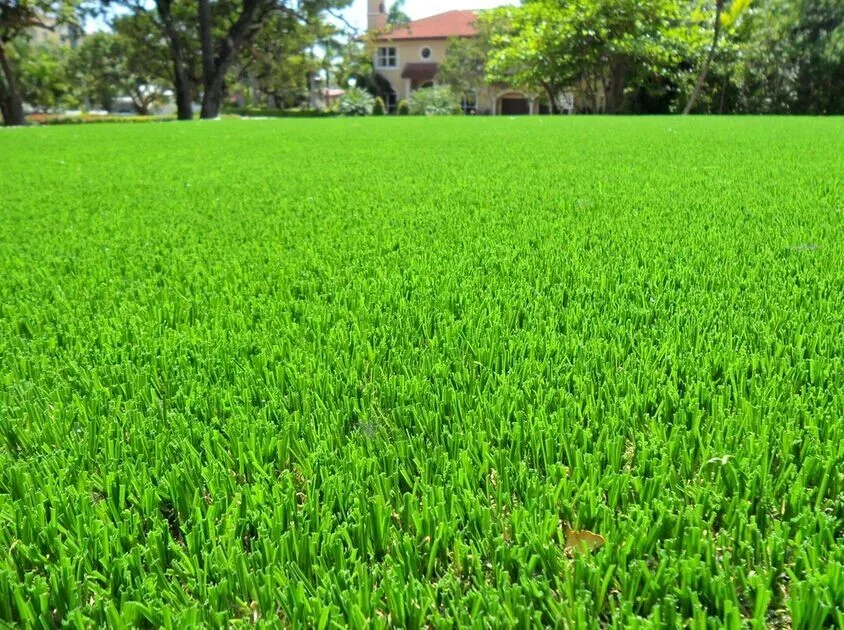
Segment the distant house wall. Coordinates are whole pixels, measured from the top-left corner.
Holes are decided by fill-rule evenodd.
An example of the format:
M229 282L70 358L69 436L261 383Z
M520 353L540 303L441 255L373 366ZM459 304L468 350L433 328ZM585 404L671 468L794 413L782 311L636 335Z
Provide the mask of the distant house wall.
M379 84L378 93L384 97L391 111L395 111L397 101L410 98L412 92L419 88L437 84L437 67L444 62L451 36L473 37L478 35L474 25L477 17L476 12L455 10L422 19L387 31L369 28L374 38L373 63ZM545 93L513 89L500 85L478 87L474 92L472 102L466 99L464 109L468 113L503 115L518 115L546 113L550 110ZM370 17L377 15L383 5L376 0L370 0ZM383 55L384 49L395 50L395 55ZM392 92L385 86L383 82L389 82ZM423 55L426 50L431 54Z
M413 82L409 79L402 78L403 71L407 63L442 63L445 58L448 43L448 39L424 39L420 40L379 41L374 52L374 63L375 71L389 81L395 91L399 100L408 98L414 87ZM395 47L398 54L398 63L396 68L386 68L378 66L378 50L382 47ZM424 48L430 48L432 54L428 59L424 59L421 53Z

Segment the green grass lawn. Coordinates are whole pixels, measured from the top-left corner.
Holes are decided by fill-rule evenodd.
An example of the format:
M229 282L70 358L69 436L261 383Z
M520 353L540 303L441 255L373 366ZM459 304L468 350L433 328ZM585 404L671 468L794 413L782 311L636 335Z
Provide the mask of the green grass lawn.
M844 119L575 118L238 121L0 130L0 624L29 626L289 624L298 627L625 625L737 626L741 621L809 629L844 621ZM597 533L607 542L593 551L566 549L566 527Z

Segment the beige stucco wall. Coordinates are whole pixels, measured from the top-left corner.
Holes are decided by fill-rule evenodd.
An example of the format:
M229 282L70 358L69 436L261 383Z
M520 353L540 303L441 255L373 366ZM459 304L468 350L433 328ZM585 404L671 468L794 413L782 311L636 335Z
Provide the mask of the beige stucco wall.
M388 80L395 91L399 100L408 98L410 94L410 80L401 78L402 71L407 63L440 63L444 60L449 40L443 39L429 39L427 40L403 40L395 42L378 42L373 53L376 72ZM382 68L377 66L377 47L396 47L398 55L398 68ZM424 47L432 48L432 56L427 59L422 59L421 52Z
M376 72L388 80L396 92L398 100L408 99L413 88L411 81L401 77L404 68L407 63L424 63L428 62L441 64L444 60L447 52L448 44L448 39L421 39L419 40L402 40L394 42L378 42L373 53L373 58ZM479 112L492 113L494 105L495 96L506 90L497 86L487 86L477 92L477 107ZM381 68L377 66L377 48L383 46L396 47L398 55L398 68ZM424 60L421 55L421 50L426 47L431 48L432 54L430 58Z

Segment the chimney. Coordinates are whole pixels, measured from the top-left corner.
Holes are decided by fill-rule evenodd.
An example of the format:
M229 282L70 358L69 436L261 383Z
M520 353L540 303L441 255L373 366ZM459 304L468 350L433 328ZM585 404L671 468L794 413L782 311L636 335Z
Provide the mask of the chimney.
M385 30L387 23L387 17L385 5L385 0L368 0L368 14L367 27L370 32Z

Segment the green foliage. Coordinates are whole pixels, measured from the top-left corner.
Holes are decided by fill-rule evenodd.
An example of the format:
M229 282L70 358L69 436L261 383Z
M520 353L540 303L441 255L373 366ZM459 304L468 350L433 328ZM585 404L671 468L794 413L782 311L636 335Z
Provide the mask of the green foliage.
M380 97L376 97L374 101L373 109L372 110L372 114L376 116L384 116L386 113L386 108L383 99Z
M796 97L794 107L797 111L815 114L844 114L844 4L835 0L803 0L797 3L798 18L790 30L792 46L789 52L792 65L798 72L795 84Z
M728 3L725 11L721 14L720 19L721 23L724 28L729 28L735 26L740 18L752 3L752 0L733 0Z
M61 60L65 56L63 50L80 32L77 10L80 3L76 0L0 0L0 116L4 125L19 125L24 123L23 102L25 98L41 100L41 109L74 104Z
M113 106L114 99L121 96L121 89L123 53L118 42L118 37L111 33L97 32L83 39L80 44L71 54L68 64L68 72L74 78L76 85L76 92L80 100L89 109L99 109L110 110Z
M754 0L736 23L731 25L720 45L696 110L702 113L710 112L835 114L844 112L844 92L836 87L844 83L844 47L836 49L835 42L844 40L844 4L819 0Z
M327 47L336 28L320 19L304 22L292 19L284 13L272 15L258 35L253 46L241 52L240 60L246 70L240 74L242 89L255 104L268 104L271 98L277 106L287 109L306 106L309 99L309 79L323 68L325 62L311 52L315 46Z
M844 4L830 0L737 0L723 3L718 44L710 59L717 2L709 0L695 5L694 10L678 0L572 0L533 0L518 8L507 7L481 15L482 37L489 41L490 50L485 80L549 95L571 90L577 93L581 110L644 113L679 111L688 102L699 76L704 82L695 105L696 112L844 113L844 39ZM445 69L448 76L466 74L483 60L465 41L456 45L455 68L468 64L463 73Z
M539 0L517 7L506 7L486 14L482 19L490 33L491 50L487 66L488 80L545 93L558 110L558 94L571 89L581 91L587 110L617 112L624 109L626 93L645 84L656 75L664 85L689 80L688 76L677 77L684 63L697 58L703 51L707 40L704 24L689 18L686 6L674 0Z
M412 93L409 100L409 112L414 115L435 116L441 116L457 114L461 112L460 108L460 104L452 89L446 86L435 86L435 87L419 89Z
M359 88L369 82L374 73L373 60L371 52L364 43L357 41L351 41L342 50L335 68L335 74L338 85L343 86L349 85L349 80L354 78Z
M528 118L518 119L398 118L389 133L368 119L86 126L0 132L0 358L0 626L19 627L526 627L838 627L844 620L844 476L840 473L844 436L844 329L840 288L844 283L844 119ZM607 543L591 553L566 553L568 527L601 535Z
M337 112L314 109L300 109L296 108L284 109L252 107L246 107L242 108L227 106L223 108L223 113L245 117L272 118L324 118L337 116Z
M445 58L439 65L437 76L439 82L452 88L455 92L460 93L479 90L486 85L486 63L490 44L486 29L481 27L479 36L475 38L453 38L449 41Z
M404 25L411 21L410 18L405 11L405 0L391 0L390 7L387 12L387 25L395 27L399 27Z
M84 38L73 52L69 62L69 72L75 79L79 99L91 109L112 109L116 98L129 96L137 113L143 115L149 114L152 107L164 103L171 70L166 47L158 38L153 18L145 12L117 18L113 24L113 32L96 33Z
M27 117L28 122L34 125L49 126L64 125L95 124L118 123L131 123L166 122L175 120L175 116L151 116L101 115L91 114L75 115L71 116L67 115L51 114L33 114Z
M36 43L20 38L8 47L7 53L17 69L19 90L24 102L40 111L51 111L63 108L74 108L79 104L73 93L74 87L67 70L67 61L70 54L70 47L47 40Z
M366 116L372 114L375 104L375 98L366 91L356 87L348 88L340 99L338 111L345 116Z
M397 108L397 114L401 116L406 116L410 114L410 108L409 103L407 99L403 99L399 101Z

